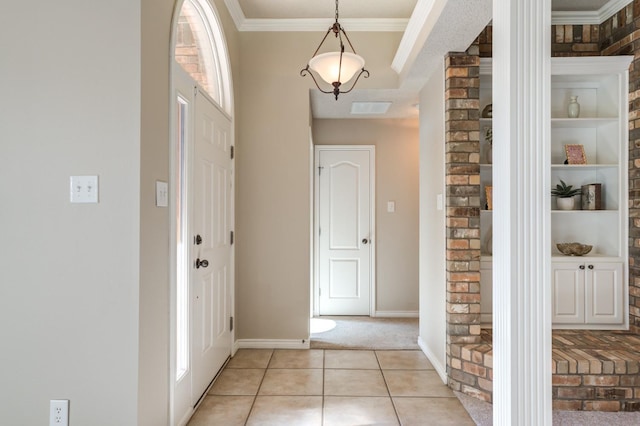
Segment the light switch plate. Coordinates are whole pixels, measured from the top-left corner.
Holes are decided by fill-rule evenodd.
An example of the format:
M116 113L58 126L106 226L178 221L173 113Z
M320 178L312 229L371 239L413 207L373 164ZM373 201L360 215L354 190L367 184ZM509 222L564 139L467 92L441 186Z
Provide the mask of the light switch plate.
M395 201L388 201L387 204L387 212L390 213L394 213L395 211Z
M99 191L98 182L98 176L70 176L70 203L98 203L98 195Z
M156 181L156 207L168 207L168 183L161 181Z

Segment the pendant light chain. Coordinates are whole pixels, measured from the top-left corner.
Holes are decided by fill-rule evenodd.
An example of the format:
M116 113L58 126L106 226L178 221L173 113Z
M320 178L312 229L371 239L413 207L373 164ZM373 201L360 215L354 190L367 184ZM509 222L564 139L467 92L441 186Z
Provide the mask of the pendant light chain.
M336 0L336 2L335 19L336 23L338 23L339 17L338 4L338 0Z

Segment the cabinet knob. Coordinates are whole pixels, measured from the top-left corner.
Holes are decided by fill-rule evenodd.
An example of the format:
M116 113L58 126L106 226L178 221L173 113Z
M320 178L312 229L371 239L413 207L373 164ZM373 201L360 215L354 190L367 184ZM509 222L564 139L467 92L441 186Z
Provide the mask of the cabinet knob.
M584 270L585 269L585 265L581 265L580 264L579 269Z
M592 265L588 265L588 267L590 270L594 269L594 266Z

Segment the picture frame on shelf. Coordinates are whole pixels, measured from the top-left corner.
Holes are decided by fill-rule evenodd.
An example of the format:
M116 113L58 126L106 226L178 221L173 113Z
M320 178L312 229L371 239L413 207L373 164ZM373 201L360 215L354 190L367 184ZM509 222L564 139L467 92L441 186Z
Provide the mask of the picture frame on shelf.
M572 165L582 165L587 164L586 156L585 153L584 146L580 144L565 144L565 151L567 160L567 164Z
M487 210L492 210L492 186L485 186L485 190Z

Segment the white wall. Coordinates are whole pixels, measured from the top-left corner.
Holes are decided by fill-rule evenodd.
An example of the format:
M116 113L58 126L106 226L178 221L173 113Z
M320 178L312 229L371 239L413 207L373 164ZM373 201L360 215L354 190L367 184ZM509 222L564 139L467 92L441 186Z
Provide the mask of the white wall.
M3 101L0 105L0 338L2 349L0 357L0 423L8 425L48 425L49 399L71 399L72 425L135 425L137 421L140 218L140 107L141 103L140 66L140 1L130 0L93 1L63 0L59 1L3 2L0 37L3 41L0 85ZM99 175L100 204L69 204L69 177L73 175ZM107 406L118 408L103 415Z
M445 352L446 336L446 295L445 254L446 250L445 229L445 209L439 210L436 202L438 194L442 196L445 205L445 174L444 81L444 61L434 72L420 94L420 268L420 329L419 343L444 381L446 381L446 356Z
M376 150L376 304L376 311L381 315L398 315L415 314L418 310L418 207L419 143L418 123L417 119L316 119L313 123L314 142L318 145L374 145ZM387 213L387 202L392 200L396 202L396 213Z

